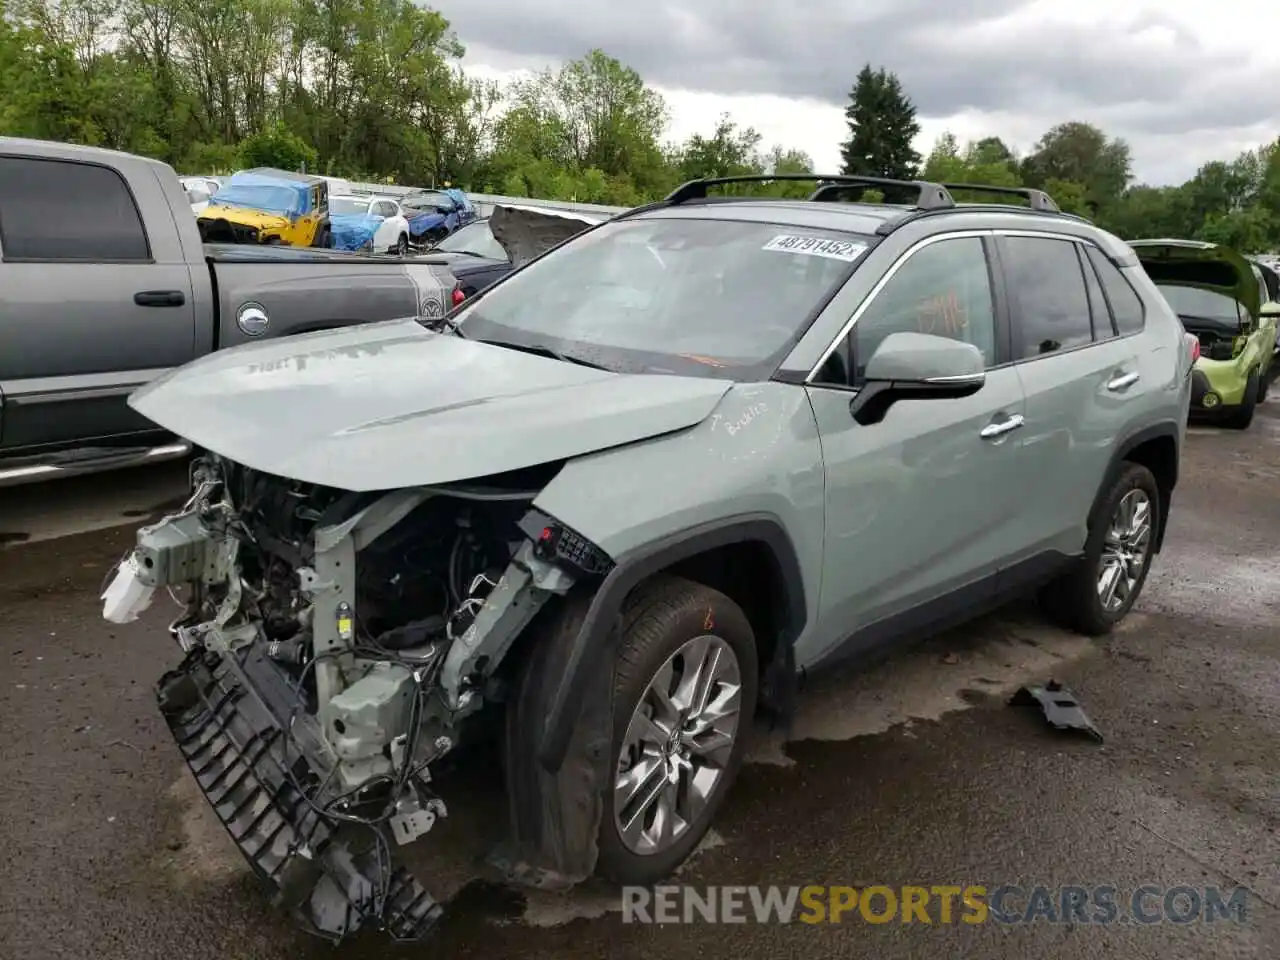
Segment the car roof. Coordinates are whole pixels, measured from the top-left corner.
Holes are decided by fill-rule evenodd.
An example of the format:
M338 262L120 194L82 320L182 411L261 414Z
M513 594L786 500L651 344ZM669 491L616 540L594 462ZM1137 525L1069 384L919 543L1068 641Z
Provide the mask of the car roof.
M642 218L714 219L766 223L777 223L800 227L823 228L857 233L872 234L882 225L908 212L911 208L889 205L838 203L820 203L797 200L716 197L706 201L668 207L655 207L636 214Z
M1080 216L1061 211L1047 194L1035 189L976 184L940 183L842 175L805 174L801 175L759 175L702 179L684 184L663 200L619 214L614 219L649 218L677 218L732 220L839 231L865 235L886 236L902 226L923 221L926 230L936 225L938 232L961 230L1041 230L1095 242L1112 261L1121 266L1137 266L1137 255L1123 241ZM737 195L715 196L708 194L707 187L772 181L814 181L820 185L806 200ZM838 194L853 188L888 188L918 197L913 204L838 200ZM954 190L1015 196L1028 202L1027 206L1004 203L956 203L950 194Z
M267 179L275 179L310 185L327 182L327 178L315 175L301 173L268 167L256 167L237 172L234 176L238 178L250 175Z

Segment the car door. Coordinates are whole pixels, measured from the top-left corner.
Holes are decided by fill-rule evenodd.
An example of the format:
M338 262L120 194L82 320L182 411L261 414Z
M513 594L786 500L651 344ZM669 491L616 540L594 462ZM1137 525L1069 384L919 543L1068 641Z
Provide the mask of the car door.
M1018 498L1019 537L1029 553L1075 555L1084 547L1087 518L1106 472L1116 443L1143 404L1145 388L1132 337L1120 335L1090 257L1090 244L1060 235L1006 232L997 239L997 251L1008 296L1013 356L1027 399L1021 451L1027 485Z
M841 640L862 631L843 653L947 616L965 604L979 604L993 594L1000 561L1009 550L1010 515L1022 492L1017 456L1024 405L1021 381L1007 359L1007 340L989 264L990 239L974 233L934 237L904 254L854 315L852 325L807 385L822 445L825 476L826 529L818 643L832 653ZM979 346L987 360L986 383L967 398L905 400L891 407L880 424L858 425L850 415L850 400L861 384L866 361L884 337L903 330L962 338Z
M375 234L374 243L374 252L383 253L395 248L400 232L401 225L397 218L398 208L394 202L382 200L376 200L371 205L371 213L375 216L382 218Z
M137 387L194 356L195 316L190 276L169 204L150 165L138 161L138 197L115 168L91 162L0 155L0 380L4 398L2 445L5 451L53 445L88 445L121 441L156 427L127 407L126 397ZM155 214L150 234L139 212L139 203Z

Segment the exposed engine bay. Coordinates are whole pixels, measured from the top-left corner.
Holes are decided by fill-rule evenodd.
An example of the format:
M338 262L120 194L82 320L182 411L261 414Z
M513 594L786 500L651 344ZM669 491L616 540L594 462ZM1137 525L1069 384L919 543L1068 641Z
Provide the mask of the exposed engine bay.
M183 614L169 627L186 656L157 686L160 707L200 787L274 899L314 932L335 940L371 924L399 939L420 939L433 925L441 910L414 877L395 865L394 847L416 841L448 813L432 786L430 767L466 736L465 717L503 698L503 658L547 601L607 572L613 562L585 539L531 506L556 465L463 485L369 493L344 492L260 473L209 454L192 466L192 497L180 511L144 529L104 595L104 617L117 623L136 619L158 591L186 591Z

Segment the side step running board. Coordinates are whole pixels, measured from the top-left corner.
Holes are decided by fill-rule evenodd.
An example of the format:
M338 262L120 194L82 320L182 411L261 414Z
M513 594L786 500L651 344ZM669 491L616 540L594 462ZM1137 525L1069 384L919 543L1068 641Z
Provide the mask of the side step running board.
M64 456L60 459L53 455L43 459L29 458L20 465L6 467L0 460L0 487L93 473L176 459L189 455L193 449L186 443L173 443L161 446L142 448L124 448L90 456Z

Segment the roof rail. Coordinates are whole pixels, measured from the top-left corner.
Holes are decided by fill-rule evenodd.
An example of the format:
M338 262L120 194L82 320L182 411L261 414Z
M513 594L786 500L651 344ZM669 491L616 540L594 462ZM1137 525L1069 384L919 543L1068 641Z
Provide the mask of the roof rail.
M775 174L771 175L753 175L706 178L690 181L680 186L665 198L664 205L678 205L692 200L707 199L707 187L739 183L759 183L777 181L814 181L821 184L807 200L821 200L852 186L875 187L889 187L915 191L915 207L919 209L938 209L955 207L955 202L942 185L924 181L913 181L864 176L809 174Z
M965 190L969 191L999 194L1011 196L1017 196L1027 200L1031 209L1044 212L1061 212L1059 207L1047 193L1038 189L1019 187L978 184L956 183L943 183L942 186L951 191Z

